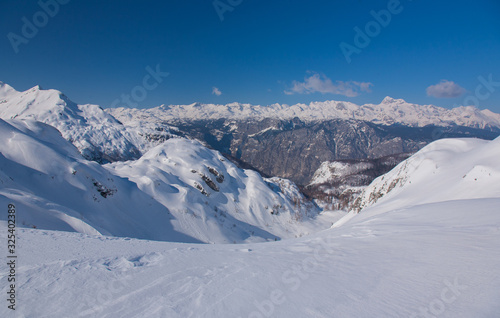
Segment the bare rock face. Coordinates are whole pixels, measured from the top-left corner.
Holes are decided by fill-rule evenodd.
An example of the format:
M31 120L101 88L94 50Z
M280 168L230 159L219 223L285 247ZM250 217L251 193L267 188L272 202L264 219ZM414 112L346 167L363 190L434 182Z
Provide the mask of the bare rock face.
M494 139L499 133L495 131L458 126L440 127L433 126L419 127L411 127L400 125L385 126L363 121L341 119L305 122L297 118L286 120L268 118L260 120L233 120L221 119L217 120L173 121L168 123L175 126L186 135L200 140L245 166L253 168L268 176L277 176L289 179L300 185L308 185L315 172L323 162L347 159L373 159L403 153L415 152L430 142L440 138L461 137L476 137L486 139Z

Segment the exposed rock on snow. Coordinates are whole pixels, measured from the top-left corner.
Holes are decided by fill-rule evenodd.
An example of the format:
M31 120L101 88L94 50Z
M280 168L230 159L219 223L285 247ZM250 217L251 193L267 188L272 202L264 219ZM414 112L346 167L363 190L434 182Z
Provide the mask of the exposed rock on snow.
M269 240L299 236L309 233L316 226L327 227L328 222L318 221L319 208L306 200L291 181L279 179L264 179L254 171L240 169L217 152L203 147L199 142L185 139L171 139L159 146L155 147L138 160L113 163L105 166L111 171L138 184L139 188L167 207L175 218L175 228L184 229L185 233L206 242L238 242L258 239L253 235Z

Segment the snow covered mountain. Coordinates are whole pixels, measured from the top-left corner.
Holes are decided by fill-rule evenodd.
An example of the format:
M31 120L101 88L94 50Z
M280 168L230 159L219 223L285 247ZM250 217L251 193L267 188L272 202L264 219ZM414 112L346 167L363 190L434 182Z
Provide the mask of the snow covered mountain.
M3 141L0 145L0 204L15 203L19 210L18 219L19 226L55 230L180 242L234 243L271 240L301 236L330 226L342 214L331 214L332 218L317 214L321 211L313 204L306 201L293 184L273 179L265 181L258 173L238 168L215 151L205 148L198 142L178 138L169 140L151 150L138 160L104 165L85 160L74 146L60 136L59 132L50 126L36 121L15 119L6 121L0 119L0 137ZM0 219L6 220L5 214Z
M172 137L166 125L162 126L163 131L144 125L132 129L128 129L113 117L105 112L98 105L77 105L62 93L56 90L42 90L38 85L24 92L18 92L7 84L0 82L0 119L30 119L45 123L58 129L64 138L74 144L85 158L100 162L109 162L139 158L143 152L155 145L155 138L161 141Z
M171 219L166 208L138 189L136 185L127 180L118 177L94 162L87 161L82 158L75 147L61 137L58 131L48 125L31 120L0 120L0 135L3 141L0 145L0 203L5 206L8 202L15 203L19 210L17 221L19 226L53 230L74 231L84 233L178 241L180 239L194 242L198 240L176 232L170 223Z
M420 204L440 202L450 200L487 198L500 196L500 136L492 141L488 141L476 139L443 139L432 143L425 147L414 155L401 163L388 173L377 178L367 187L359 198L354 204L354 209L358 211L374 205L385 210Z
M164 105L150 109L140 109L118 108L105 110L116 118L126 121L127 115L135 118L142 117L155 118L169 122L181 120L193 121L200 120L214 120L219 119L246 120L250 119L259 120L267 118L286 120L297 118L306 122L336 119L368 121L377 124L388 125L401 124L413 127L423 127L428 125L445 126L454 125L484 129L500 129L500 115L487 110L480 110L471 106L458 107L451 110L431 105L420 105L406 102L402 99L395 99L387 97L379 104L373 104L357 105L351 102L335 101L313 102L307 105L303 104L290 105L282 104L273 104L268 106L234 103L223 105L194 103L189 105Z
M271 240L299 236L310 233L316 229L327 226L328 222L318 221L320 209L306 200L293 183L275 178L264 180L256 171L240 169L217 152L203 147L199 142L182 139L172 139L152 149L138 160L115 163L105 166L115 173L138 184L139 188L167 207L175 218L174 227L185 229L184 232L205 242L237 242L255 240L254 236ZM226 232L234 233L230 237Z

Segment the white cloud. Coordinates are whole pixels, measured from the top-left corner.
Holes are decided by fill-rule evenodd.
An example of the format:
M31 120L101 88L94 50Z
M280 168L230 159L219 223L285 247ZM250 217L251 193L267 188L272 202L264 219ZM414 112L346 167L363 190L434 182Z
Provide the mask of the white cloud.
M441 82L435 85L432 85L427 88L427 95L439 98L453 98L458 97L464 94L466 90L457 84L452 81L445 80L441 80Z
M222 93L217 87L213 87L212 91L212 95L213 94L217 96L223 95L222 94Z
M291 90L285 90L284 93L288 95L297 94L309 94L318 92L324 94L328 93L342 95L349 97L353 97L358 96L361 91L367 92L371 92L370 87L374 85L369 82L364 82L350 81L346 82L342 81L337 81L333 84L332 80L325 76L315 73L309 77L305 77L304 82L293 81Z

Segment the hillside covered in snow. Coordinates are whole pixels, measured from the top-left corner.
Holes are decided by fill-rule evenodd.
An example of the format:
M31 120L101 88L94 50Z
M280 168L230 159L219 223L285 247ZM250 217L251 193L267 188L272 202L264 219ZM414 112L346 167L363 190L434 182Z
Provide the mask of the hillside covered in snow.
M487 141L476 139L445 139L437 141L425 147L414 155L401 163L388 173L376 179L367 187L354 205L354 209L360 210L373 205L382 206L386 209L394 209L409 205L413 205L465 198L477 199L495 197L500 197L500 137L492 141Z
M383 157L375 159L368 159L328 161L323 162L320 167L316 170L310 182L304 189L305 194L315 198L318 204L332 210L350 210L356 200L364 190L375 178L388 172L402 161L410 156L410 152L401 154Z
M77 105L58 91L35 88L20 93L4 83L0 83L0 206L15 205L17 245L17 317L428 317L496 317L500 311L500 245L500 137L492 140L469 138L436 140L408 158L401 150L415 150L432 140L438 126L454 136L478 135L490 139L498 132L498 115L468 107L452 110L416 105L387 98L379 105L358 106L340 102L315 103L308 105L256 107L232 104L213 111L211 106L202 105L162 107L151 110L109 110L117 119L96 105ZM217 145L230 150L234 137L246 141L245 147L235 150L282 166L296 160L292 155L316 157L317 168L304 161L297 164L314 172L308 185L337 201L354 193L358 197L351 212L327 211L306 197L292 181L278 177L263 178L258 172L238 167L219 151L205 147ZM299 116L303 119L264 119L260 122L223 120L202 124L210 133L188 123L173 127L167 117L227 116L250 118L265 116ZM389 157L336 161L316 150L326 148L344 155L393 153ZM8 294L10 266L5 262L0 263L1 293ZM201 142L189 138L190 128L208 137ZM281 145L285 148L275 156L265 157L264 151ZM320 116L337 119L328 122L310 123ZM12 314L6 305L0 307L1 318ZM8 214L0 214L0 225L6 229ZM8 232L0 231L0 240L8 242ZM391 170L368 184L374 177L394 166ZM354 147L343 147L352 140Z

